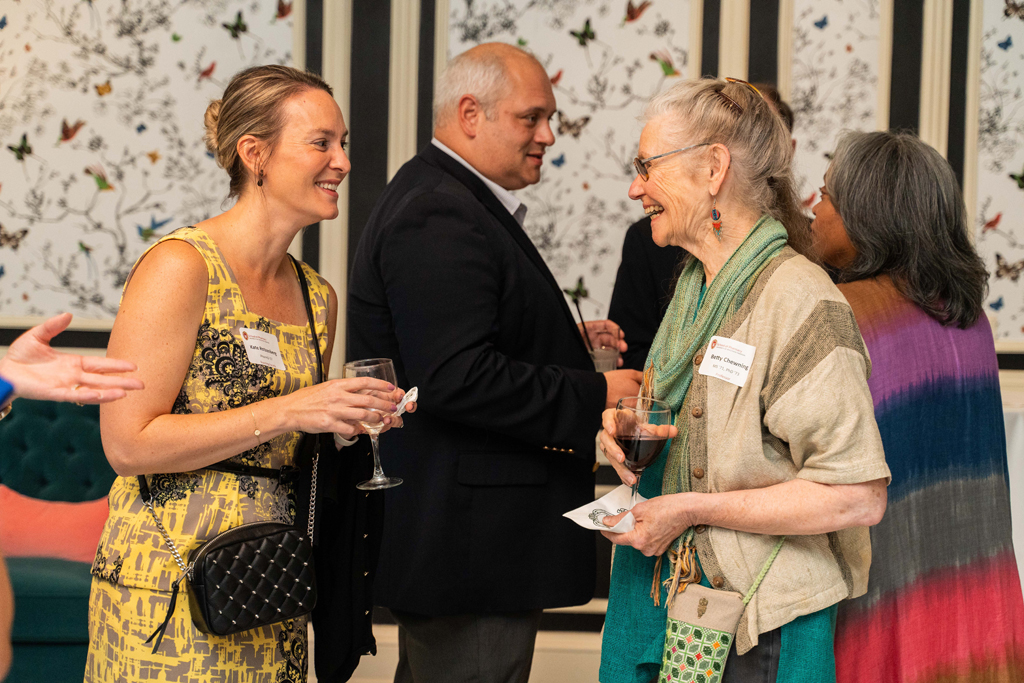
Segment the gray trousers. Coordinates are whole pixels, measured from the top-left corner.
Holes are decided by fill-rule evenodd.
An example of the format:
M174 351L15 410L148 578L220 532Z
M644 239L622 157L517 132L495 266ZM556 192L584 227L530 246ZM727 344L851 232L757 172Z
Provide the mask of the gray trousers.
M490 615L466 615L430 617L390 610L398 626L399 661L395 676L395 683L527 683L531 669L535 642L542 612L538 610Z
M781 628L759 635L758 644L743 656L737 654L735 645L733 645L728 657L722 683L775 683L777 677L781 647Z

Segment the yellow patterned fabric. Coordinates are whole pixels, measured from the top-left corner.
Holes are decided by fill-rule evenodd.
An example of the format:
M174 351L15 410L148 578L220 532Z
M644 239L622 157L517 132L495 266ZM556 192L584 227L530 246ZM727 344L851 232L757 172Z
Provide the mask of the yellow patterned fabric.
M203 634L192 625L187 598L182 594L157 655L144 642L165 617L172 583L181 573L140 496L135 477L118 477L109 494L110 512L92 568L93 580L89 612L90 645L85 681L306 681L306 618L225 637ZM197 249L207 263L209 279L206 306L191 363L171 413L198 414L233 409L292 392L315 383L316 361L308 324L294 325L269 320L248 311L235 278L217 246L200 228L186 226L160 240L183 240ZM271 479L204 470L148 476L155 510L183 557L207 540L235 526L256 521L293 522L295 511L294 488ZM301 433L289 432L271 440L230 458L240 464L276 468L293 464ZM277 336L285 371L250 362L240 338L242 328L262 330ZM327 350L328 283L307 265L301 264L309 286L316 331L322 354Z

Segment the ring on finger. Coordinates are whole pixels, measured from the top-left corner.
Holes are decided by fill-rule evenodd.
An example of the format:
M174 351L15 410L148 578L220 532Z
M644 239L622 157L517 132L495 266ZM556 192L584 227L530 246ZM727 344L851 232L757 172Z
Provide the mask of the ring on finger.
M78 389L83 385L79 384L75 384L71 391L78 391ZM80 407L84 407L84 404L80 402L75 402L76 405Z

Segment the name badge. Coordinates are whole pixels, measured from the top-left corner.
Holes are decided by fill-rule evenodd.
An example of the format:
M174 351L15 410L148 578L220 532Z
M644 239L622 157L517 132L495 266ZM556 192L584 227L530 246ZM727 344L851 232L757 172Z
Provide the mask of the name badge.
M242 328L240 332L248 358L251 363L273 367L281 371L285 370L277 338L273 334L248 328Z
M745 385L755 353L755 347L724 337L714 336L711 340L705 352L703 360L699 368L699 374L721 379L740 387Z

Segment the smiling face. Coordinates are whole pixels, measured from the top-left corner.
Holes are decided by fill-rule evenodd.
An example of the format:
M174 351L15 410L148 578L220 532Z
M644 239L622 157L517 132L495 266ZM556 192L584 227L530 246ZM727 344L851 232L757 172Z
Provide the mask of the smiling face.
M339 106L327 92L317 89L309 89L292 96L282 106L284 121L281 132L270 157L263 166L265 177L262 189L268 202L277 210L289 214L297 224L307 225L323 220L333 219L339 214L337 187L350 171L350 163L344 150L348 133Z
M629 188L629 198L642 201L646 215L650 215L653 241L660 246L672 245L685 247L697 239L698 229L710 210L710 199L706 181L702 186L697 180L692 155L705 148L697 148L648 162L648 181L638 174ZM658 117L650 121L644 128L640 138L639 157L644 159L690 145L693 141L677 144L666 135L669 128L665 117Z
M836 268L844 268L850 265L856 257L856 250L849 238L842 219L838 212L833 205L826 186L820 188L821 200L811 209L815 217L810 227L813 248L818 257L825 263Z
M474 165L482 174L505 189L516 190L538 182L545 149L556 141L548 121L555 112L556 105L549 77L541 66L531 57L509 57L506 66L508 81L508 94L494 105L493 121L481 116L474 146L480 152Z

